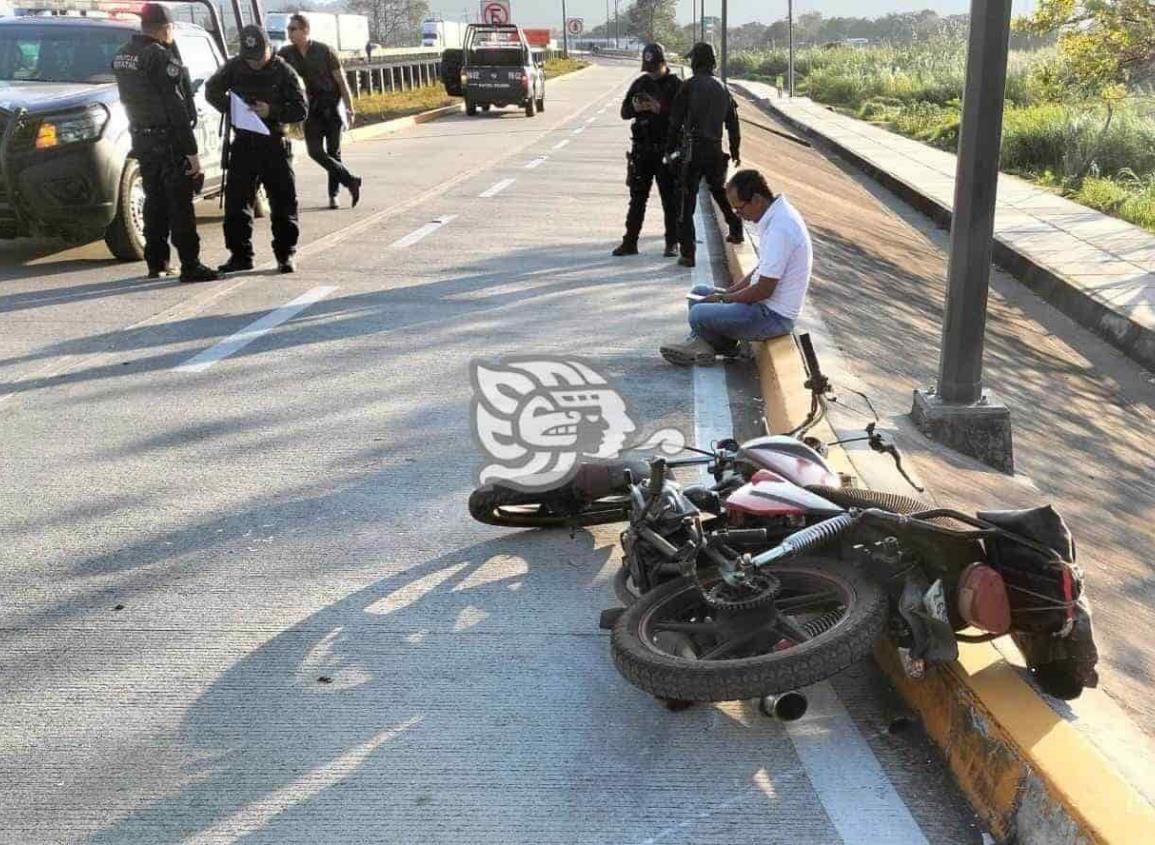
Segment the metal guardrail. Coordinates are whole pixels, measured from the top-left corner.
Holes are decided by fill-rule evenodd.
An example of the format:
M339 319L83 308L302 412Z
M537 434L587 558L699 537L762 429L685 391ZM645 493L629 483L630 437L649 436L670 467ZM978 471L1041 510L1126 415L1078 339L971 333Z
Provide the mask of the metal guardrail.
M355 60L344 64L343 68L354 98L379 93L410 90L423 86L441 84L441 50L437 48L415 48L392 48L373 51L371 60ZM544 61L562 55L560 50L545 49L532 51Z

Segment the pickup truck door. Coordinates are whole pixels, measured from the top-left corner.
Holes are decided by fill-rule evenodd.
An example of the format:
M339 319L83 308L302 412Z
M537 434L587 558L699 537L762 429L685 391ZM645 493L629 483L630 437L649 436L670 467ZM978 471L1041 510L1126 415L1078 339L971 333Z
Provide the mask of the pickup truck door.
M221 156L222 144L220 114L208 104L205 98L205 83L223 65L223 60L208 33L190 32L180 32L177 36L178 49L192 81L197 117L196 134L202 166L205 172L204 192L210 193L218 189L222 180Z

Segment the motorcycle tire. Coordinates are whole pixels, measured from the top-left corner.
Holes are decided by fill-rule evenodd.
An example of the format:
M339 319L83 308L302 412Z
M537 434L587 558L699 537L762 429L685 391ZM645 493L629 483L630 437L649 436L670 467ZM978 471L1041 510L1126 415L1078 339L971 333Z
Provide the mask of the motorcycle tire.
M629 517L630 499L628 495L608 496L587 504L571 512L559 504L572 499L563 488L545 491L525 491L497 484L487 484L475 490L469 497L469 510L472 517L483 523L503 527L524 528L581 527L627 521Z
M675 655L663 650L661 639L671 631L660 622L662 614L689 615L689 624L707 628L712 622L696 622L694 607L711 614L693 580L681 576L640 596L627 606L615 625L611 637L612 656L617 669L631 684L658 698L700 702L750 699L801 688L830 677L867 656L885 628L888 602L884 591L849 563L827 558L802 558L770 568L789 592L817 588L840 599L845 608L839 619L807 640L779 650L777 644L764 653L727 659L702 659L687 656L686 637L680 635ZM702 572L701 581L708 587L720 580L716 569ZM685 630L687 622L674 619L664 620Z

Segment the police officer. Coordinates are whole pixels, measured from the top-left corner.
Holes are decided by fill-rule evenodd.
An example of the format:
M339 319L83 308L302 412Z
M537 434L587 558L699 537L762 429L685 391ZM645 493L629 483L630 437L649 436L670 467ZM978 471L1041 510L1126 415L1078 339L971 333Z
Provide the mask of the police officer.
M129 122L133 155L138 162L144 193L144 250L149 279L170 275L170 235L181 260L180 282L211 281L221 276L200 262L193 198L204 179L195 136L196 111L188 73L183 65L174 42L174 23L169 9L159 4L147 3L140 9L141 32L120 48L111 63Z
M231 94L240 100L239 108L248 108L260 119L269 134L237 127L230 146L226 174L224 234L231 258L217 269L226 272L249 270L254 266L252 241L253 207L258 182L264 186L269 201L274 253L281 273L295 272L294 257L299 236L297 199L290 141L285 137L286 125L306 120L307 108L303 86L297 74L279 57L273 55L265 32L259 26L247 25L240 32L240 54L230 59L208 80L205 97L218 110L229 115Z
M295 13L289 17L287 31L290 42L277 53L295 70L305 83L310 112L304 126L304 134L309 156L327 171L329 208L338 209L339 186L345 186L350 192L352 206L356 206L360 199L362 179L352 174L341 161L341 137L346 121L351 127L355 117L352 97L338 56L330 46L310 38L310 24L305 14ZM344 105L345 120L340 116L339 103Z
M681 80L669 72L661 43L646 44L642 54L642 74L629 87L621 107L621 119L631 120L632 147L628 155L627 183L631 192L623 241L611 254L617 256L638 254L637 244L652 184L656 180L664 215L666 257L676 257L678 240L677 228L679 200L674 170L662 163L673 101L681 86Z
M683 84L673 105L667 146L672 156L676 153L682 169L681 191L682 195L679 223L681 254L678 264L692 268L695 262L696 236L693 219L700 179L704 178L730 229L727 241L739 244L743 239L742 223L727 200L724 188L727 160L722 150L722 130L725 125L729 140L730 155L736 166L740 163L740 132L735 103L724 84L713 75L716 64L713 48L708 43L696 43L689 54L693 76Z

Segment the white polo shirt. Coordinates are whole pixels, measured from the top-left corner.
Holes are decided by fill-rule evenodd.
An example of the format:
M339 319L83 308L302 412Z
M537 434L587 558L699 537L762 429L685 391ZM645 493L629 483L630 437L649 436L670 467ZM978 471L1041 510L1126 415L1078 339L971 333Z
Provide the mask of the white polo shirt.
M809 283L813 264L812 242L805 223L800 215L784 196L778 195L756 225L759 238L759 262L757 273L761 277L777 278L778 282L772 295L761 302L777 314L795 320L801 313Z

